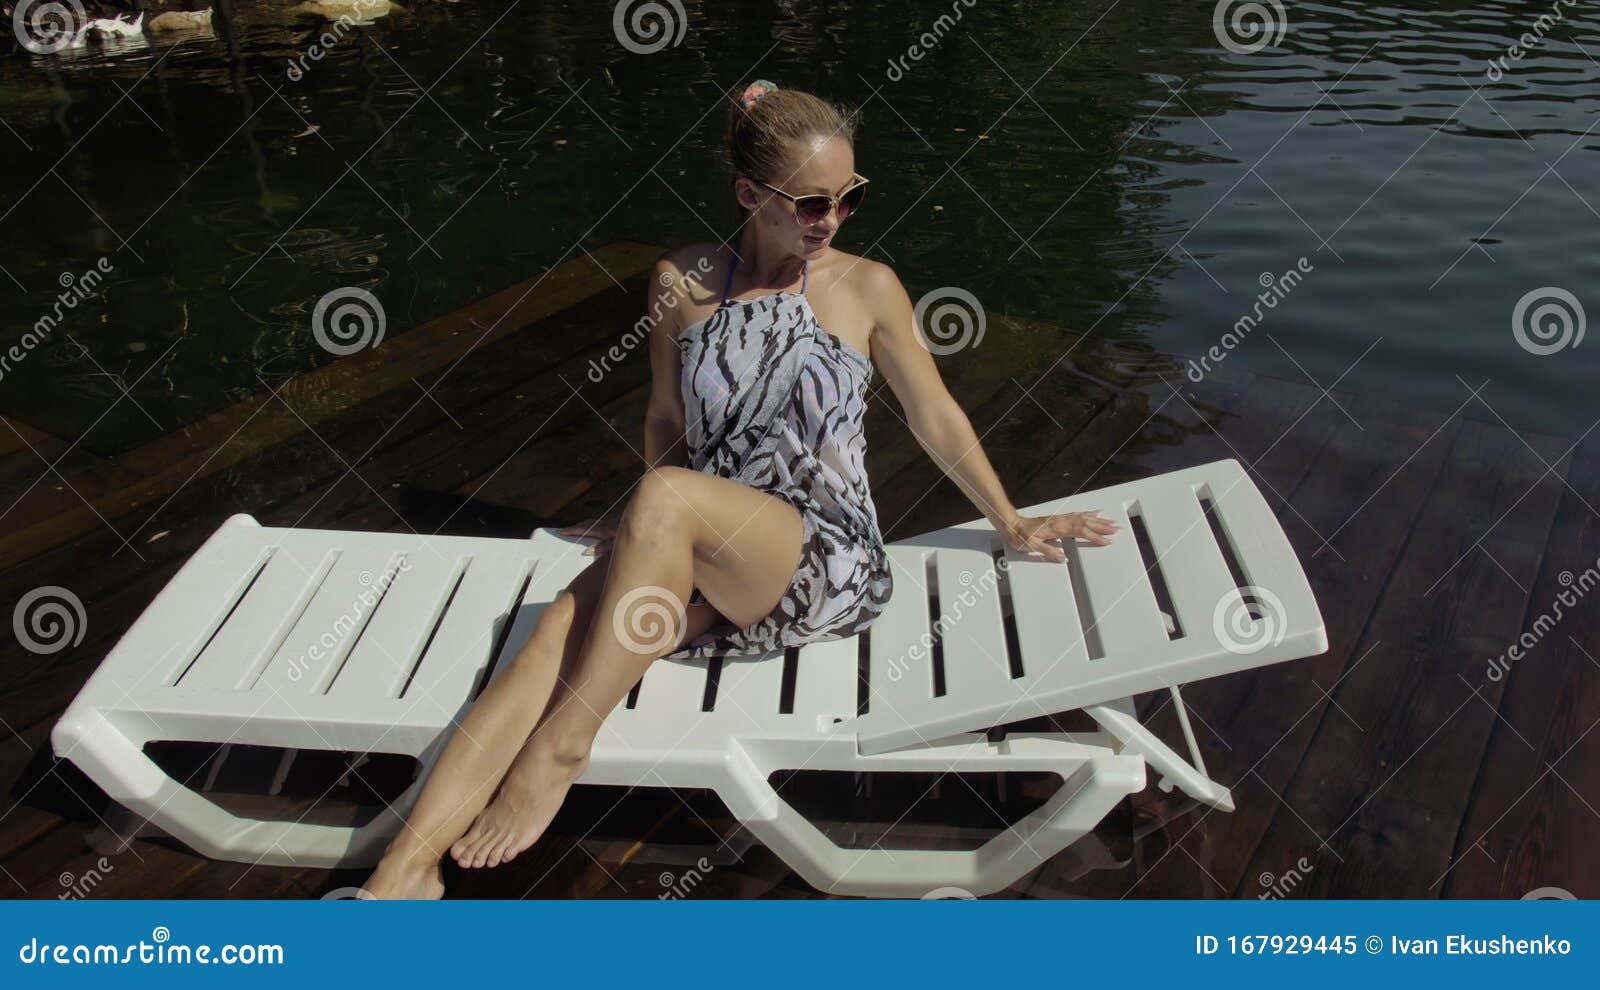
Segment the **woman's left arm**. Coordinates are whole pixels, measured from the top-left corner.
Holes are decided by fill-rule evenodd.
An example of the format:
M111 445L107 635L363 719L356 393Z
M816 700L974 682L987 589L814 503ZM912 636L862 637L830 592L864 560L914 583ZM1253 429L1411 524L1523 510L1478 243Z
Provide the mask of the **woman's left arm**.
M1052 561L1065 561L1065 553L1054 540L1081 537L1097 545L1106 545L1118 527L1095 512L1023 516L1011 504L966 415L944 385L931 354L915 328L912 302L892 268L864 260L866 297L873 312L874 326L870 342L871 356L901 404L909 426L918 443L984 515L1014 550L1039 553Z

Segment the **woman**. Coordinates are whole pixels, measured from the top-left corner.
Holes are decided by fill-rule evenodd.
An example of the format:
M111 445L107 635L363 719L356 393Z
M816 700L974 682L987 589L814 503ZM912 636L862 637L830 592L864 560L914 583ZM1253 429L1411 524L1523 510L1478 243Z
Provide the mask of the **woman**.
M602 537L589 553L601 556L547 607L528 643L481 695L435 765L407 823L365 888L375 897L438 897L444 891L439 869L445 850L463 867L496 867L529 847L546 828L587 763L590 746L602 722L657 658L756 653L861 631L883 610L894 584L863 466L862 417L875 364L900 401L914 436L1014 549L1063 562L1062 537L1105 544L1117 527L1094 512L1024 517L1010 505L963 411L949 395L913 325L913 305L891 268L832 248L839 225L861 204L866 182L854 171L853 122L825 100L758 80L730 108L728 139L737 202L744 215L736 250L706 244L670 252L652 270L651 390L644 434L647 469L615 526L571 526L563 533ZM659 615L678 620L665 636L644 643L635 635L645 614ZM706 284L723 286L719 300L684 273L707 271Z

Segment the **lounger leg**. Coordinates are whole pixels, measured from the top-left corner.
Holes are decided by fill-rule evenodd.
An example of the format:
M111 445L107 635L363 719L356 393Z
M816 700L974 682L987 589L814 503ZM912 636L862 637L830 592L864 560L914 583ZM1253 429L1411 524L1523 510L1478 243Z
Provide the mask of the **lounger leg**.
M414 802L425 773L388 809L360 828L241 818L225 810L167 774L143 753L143 739L131 738L98 712L81 710L64 718L51 735L57 749L108 790L107 795L134 814L210 858L261 864L325 868L367 866L377 862L391 837L404 825L400 813Z
M1228 789L1205 774L1192 734L1186 733L1195 762L1191 764L1137 720L1130 698L1115 703L1088 707L1083 710L1096 720L1120 745L1123 752L1137 753L1162 775L1161 786L1169 790L1174 784L1197 800L1223 811L1233 812L1234 804ZM1181 696L1173 689L1174 702L1183 713ZM1186 715L1179 719L1187 727Z
M1108 754L1083 762L1048 802L975 850L846 849L837 845L773 791L763 770L747 757L735 757L735 786L722 794L730 809L759 839L819 890L835 894L884 897L919 897L948 888L978 896L1000 891L1093 829L1122 798L1144 786L1143 765Z

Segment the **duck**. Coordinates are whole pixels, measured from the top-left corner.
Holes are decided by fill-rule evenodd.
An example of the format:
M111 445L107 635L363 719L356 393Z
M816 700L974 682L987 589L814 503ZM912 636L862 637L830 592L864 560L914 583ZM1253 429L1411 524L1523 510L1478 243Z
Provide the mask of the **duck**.
M144 37L144 14L141 10L131 21L125 19L127 15L120 14L114 17L105 17L89 19L77 29L72 39L65 47L71 49L86 47L91 41L101 44L116 44L124 40Z
M331 20L346 18L356 22L365 22L402 9L399 5L386 0L306 0L292 9L296 12L325 18Z
M153 16L148 22L147 30L156 33L195 31L206 31L212 28L213 8L192 11L182 10L164 11Z

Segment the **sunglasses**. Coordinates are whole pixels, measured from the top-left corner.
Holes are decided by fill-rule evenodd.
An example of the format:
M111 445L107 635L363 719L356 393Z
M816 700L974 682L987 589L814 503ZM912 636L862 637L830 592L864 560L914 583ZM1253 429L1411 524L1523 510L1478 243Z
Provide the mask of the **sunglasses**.
M838 197L819 194L795 196L759 179L753 180L763 187L794 202L796 219L803 225L812 225L822 221L836 209L840 221L845 220L859 208L864 198L867 179L857 174L853 174L855 182Z

